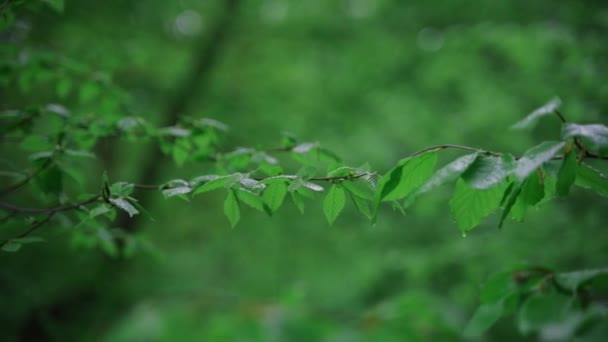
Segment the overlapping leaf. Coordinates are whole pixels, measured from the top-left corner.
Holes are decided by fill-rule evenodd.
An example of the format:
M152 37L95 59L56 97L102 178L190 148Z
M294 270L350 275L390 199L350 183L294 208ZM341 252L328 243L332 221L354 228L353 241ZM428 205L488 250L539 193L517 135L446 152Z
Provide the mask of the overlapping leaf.
M450 202L451 213L462 233L465 234L480 223L482 219L487 216L499 207L500 200L506 187L505 183L484 190L475 189L466 184L464 180L461 179L457 181L453 196Z
M586 149L593 152L603 154L608 154L608 126L597 124L593 124L583 125L571 123L568 123L563 126L562 132L562 136L565 140L574 137L581 138Z

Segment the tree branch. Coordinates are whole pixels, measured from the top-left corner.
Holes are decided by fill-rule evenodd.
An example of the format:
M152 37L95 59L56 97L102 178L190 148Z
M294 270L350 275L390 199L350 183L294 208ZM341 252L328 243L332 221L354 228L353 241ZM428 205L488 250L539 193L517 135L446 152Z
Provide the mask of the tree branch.
M0 196L4 196L17 190L29 183L33 178L49 167L52 163L52 159L49 158L38 168L27 176L22 180L16 183L5 188L0 190Z
M48 208L39 208L21 207L8 203L9 202L0 201L0 208L13 213L26 214L54 214L59 212L63 212L75 209L101 200L101 195L96 195L88 199L73 204Z

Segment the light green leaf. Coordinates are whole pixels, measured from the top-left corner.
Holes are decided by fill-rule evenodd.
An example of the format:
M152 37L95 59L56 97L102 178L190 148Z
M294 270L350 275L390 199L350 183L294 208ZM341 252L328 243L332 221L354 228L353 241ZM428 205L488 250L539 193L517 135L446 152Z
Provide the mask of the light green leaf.
M303 154L308 152L319 147L319 143L317 142L305 142L307 143L302 143L292 148L291 151L297 153Z
M427 182L414 192L409 195L406 199L404 205L406 207L412 203L419 195L427 192L436 187L455 180L457 179L471 166L478 156L478 153L473 153L458 158L436 172Z
M110 194L117 197L124 197L129 195L133 192L134 188L134 184L125 182L119 182L112 184L110 187Z
M79 158L87 158L96 159L96 155L93 153L88 151L82 150L77 150L68 149L64 150L65 156L69 156Z
M569 305L571 300L569 297L553 293L549 293L545 294L540 294L532 296L525 301L519 311L518 318L518 327L521 333L525 334L542 329L545 326L558 324L562 322L565 314L566 314L565 308Z
M372 214L368 200L365 199L357 196L351 192L350 195L351 198L355 204L360 213L364 215L367 219L372 219Z
M70 91L72 88L72 83L70 79L64 77L59 80L56 86L56 93L58 97L62 99L69 95Z
M268 205L270 209L274 212L281 206L286 195L288 191L287 188L287 184L283 182L278 183L273 183L267 186L265 190L263 191L262 196L264 202Z
M272 213L270 209L264 202L260 196L256 193L249 190L243 189L239 189L236 193L237 198L240 202L245 204L250 207L259 211L264 212L270 215Z
M513 182L505 191L502 202L503 202L506 197L506 203L498 225L499 228L502 228L504 221L511 211L521 193L522 189L522 185L515 185Z
M599 171L588 165L583 163L578 167L577 172L577 176L575 184L580 187L593 190L605 197L608 197L608 178Z
M243 178L239 180L239 183L245 188L255 192L258 192L264 189L267 185L263 184L256 180L251 178Z
M186 146L181 146L183 145L177 143L173 145L172 150L172 156L175 162L178 166L182 166L189 156L189 151Z
M463 179L458 179L452 199L450 201L450 206L452 214L461 232L465 234L480 223L482 219L487 216L499 207L500 201L506 187L506 183L487 189L482 190L474 189L467 185Z
M21 149L28 151L35 151L48 150L53 147L53 143L48 139L41 136L35 135L28 135L23 139L19 145Z
M437 151L431 151L416 156L403 159L399 161L397 165L387 172L378 182L374 196L373 206L374 214L371 222L375 222L379 206L382 201L392 201L403 198L420 187L426 181L430 178L434 169L437 159Z
M176 187L162 190L162 193L165 198L168 198L173 197L179 195L186 194L192 192L192 189L188 186L179 186L181 187Z
M293 202L300 212L302 214L304 214L304 210L305 206L304 201L302 196L298 191L290 192L291 198Z
M298 178L297 176L289 175L277 175L279 176L274 176L266 178L260 181L263 184L269 185L269 184L290 182L288 181L294 180Z
M194 195L202 193L207 192L221 188L229 188L235 183L242 177L240 174L233 174L229 175L221 176L209 175L195 178L189 183L194 184L199 184L202 182L207 181L203 185L197 188L193 193Z
M14 240L9 240L2 246L2 250L5 252L17 252L22 246L22 244L17 242L12 241Z
M228 219L232 227L235 227L240 219L240 213L239 204L236 196L234 190L229 190L228 194L224 202L224 213Z
M341 166L327 173L327 177L343 177L348 175L352 175L357 173L357 169L352 167L346 166Z
M528 207L537 205L545 196L544 186L542 177L538 172L532 174L526 179L522 185L520 194L510 213L512 218L520 221L523 220Z
M517 162L517 166L514 173L518 181L522 182L526 178L539 167L546 162L550 160L560 151L564 148L566 142L556 142L546 141L526 151L522 157Z
M46 3L57 12L62 13L64 9L64 0L44 0L42 1Z
M345 190L340 186L335 184L331 186L331 187L327 195L324 200L323 205L323 209L327 219L330 225L334 222L339 215L343 209L345 204Z
M580 125L572 123L568 123L563 125L562 136L565 139L576 137L581 138L586 149L592 152L603 154L608 154L608 126L597 124Z
M130 216L128 217L132 217L135 215L139 214L139 212L130 202L123 198L110 198L109 201L116 207L126 212Z
M568 196L571 186L575 183L577 172L577 162L575 150L571 150L565 157L563 161L559 170L556 186L556 192L558 196Z
M90 81L85 83L79 87L79 99L82 103L86 103L90 102L94 99L99 95L101 90L97 83L92 81ZM63 0L46 0L50 2L59 3L63 4Z
M342 183L342 186L349 192L353 195L359 198L372 201L374 196L373 190L371 186L367 181L361 180L355 181L346 181Z
M525 129L532 128L535 126L539 119L545 116L553 114L557 110L561 104L561 100L559 98L555 98L543 106L535 110L529 114L523 119L515 124L510 128L515 129Z
M89 217L92 218L102 215L103 215L111 211L112 211L112 207L109 206L105 204L102 204L97 207L93 209L89 212Z
M495 273L489 277L482 287L480 298L482 303L487 304L500 302L518 291L517 284L513 280L512 271L507 271L505 272Z
M516 165L513 155L507 154L501 157L480 155L466 171L462 175L462 179L467 182L468 185L476 189L486 189L502 182L512 173Z
M580 286L590 281L599 276L608 274L608 268L602 268L598 269L585 270L577 271L560 273L556 275L556 281L563 287L569 290L574 291L579 290Z
M11 241L17 242L23 244L35 243L44 242L44 240L42 237L36 236L27 236L25 237L12 239Z
M488 304L483 304L478 307L472 317L467 324L464 330L464 335L468 337L476 337L481 335L495 323L503 314L503 305L501 301L496 303Z

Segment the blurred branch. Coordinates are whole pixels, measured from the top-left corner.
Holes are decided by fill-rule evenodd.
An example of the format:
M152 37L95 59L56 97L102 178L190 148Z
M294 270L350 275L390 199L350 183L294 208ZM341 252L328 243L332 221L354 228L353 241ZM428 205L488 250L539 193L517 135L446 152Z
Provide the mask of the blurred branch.
M19 189L27 184L35 177L50 166L52 163L52 159L49 158L38 168L34 171L28 175L22 180L14 184L0 190L0 196L4 196Z
M51 212L47 214L47 215L44 219L34 222L27 231L23 232L13 239L18 239L23 238L29 235L45 224L50 221L55 214L55 212ZM0 248L1 248L5 245L10 242L11 239L8 239L1 243L0 244Z
M233 26L238 8L242 0L225 0L224 10L210 34L204 38L195 54L194 62L189 71L185 72L186 78L175 89L161 119L161 125L166 126L175 123L191 102L193 98L201 96L201 92L210 79L210 73ZM142 183L147 184L156 182L159 177L160 170L158 160L158 153L150 148L145 154L138 169L139 174L136 178ZM133 231L137 225L136 221L122 215L116 222L117 226ZM142 197L140 205L146 207L146 199Z
M54 207L50 208L39 208L21 207L8 203L9 202L0 201L0 209L13 213L24 214L54 214L59 212L63 212L79 208L79 207L93 203L101 200L101 195L96 195L85 200L72 204L61 206Z

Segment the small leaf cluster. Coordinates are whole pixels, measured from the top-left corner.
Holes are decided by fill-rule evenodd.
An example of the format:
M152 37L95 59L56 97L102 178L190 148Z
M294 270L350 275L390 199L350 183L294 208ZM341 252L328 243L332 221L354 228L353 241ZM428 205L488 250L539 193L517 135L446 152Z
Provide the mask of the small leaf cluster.
M574 185L593 190L605 197L608 180L602 173L586 163L584 159L607 159L605 153L608 146L608 127L600 124L584 125L564 122L560 140L542 142L524 152L522 156L517 157L509 153L501 153L463 146L449 145L441 145L426 149L400 161L380 179L374 200L376 212L381 202L393 202L396 207L405 208L411 205L418 196L446 183L456 183L450 203L451 213L463 235L481 223L484 218L497 210L501 210L498 226L502 227L506 218L510 217L517 220L523 220L528 209L533 208L553 198L567 196ZM559 104L554 100L513 126L518 129L529 128L542 116L554 113ZM440 150L451 148L473 152L458 158L439 169L435 168Z
M569 340L582 337L590 333L593 329L608 313L608 309L601 301L601 295L606 293L606 280L608 280L608 269L594 269L569 272L559 272L541 267L525 267L511 271L498 273L490 277L482 287L479 306L465 327L464 334L470 337L478 336L490 328L502 317L513 315L518 329L524 335L535 335L554 340Z

